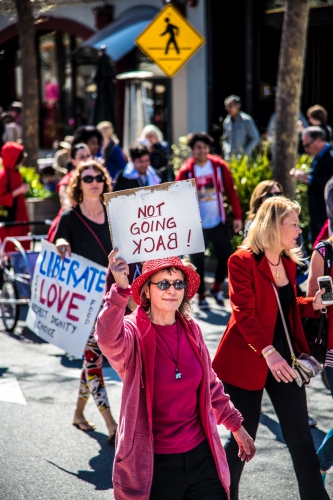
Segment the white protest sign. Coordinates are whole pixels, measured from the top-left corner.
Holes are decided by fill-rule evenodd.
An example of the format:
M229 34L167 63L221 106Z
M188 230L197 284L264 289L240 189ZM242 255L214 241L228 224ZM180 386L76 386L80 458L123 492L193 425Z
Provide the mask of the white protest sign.
M106 275L106 268L75 254L62 260L55 246L43 239L41 252L37 260L32 282L31 299L27 317L26 324L34 333L46 341L77 357L81 357L102 302Z
M119 248L119 256L131 263L179 255L203 252L205 248L196 189L195 179L167 183L155 186L145 187L109 193L104 195L107 207L107 211L113 248Z

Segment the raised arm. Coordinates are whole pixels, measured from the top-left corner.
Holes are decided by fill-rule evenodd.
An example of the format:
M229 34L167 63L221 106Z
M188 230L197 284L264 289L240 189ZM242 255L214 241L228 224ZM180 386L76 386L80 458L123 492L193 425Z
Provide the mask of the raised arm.
M129 322L124 322L124 316L125 310L130 294L128 278L129 269L127 263L122 259L115 257L118 249L114 249L109 256L109 266L115 281L110 290L106 295L104 299L104 306L97 318L95 337L103 353L108 359L113 367L120 375L125 369L133 349L134 341L134 326Z

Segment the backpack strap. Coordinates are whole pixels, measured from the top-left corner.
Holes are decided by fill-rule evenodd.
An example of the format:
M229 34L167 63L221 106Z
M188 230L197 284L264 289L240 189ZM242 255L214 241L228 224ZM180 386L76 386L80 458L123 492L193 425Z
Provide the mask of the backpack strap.
M326 241L328 240L324 241L323 242L325 246L325 250L324 269L324 275L329 275L331 274L332 260L333 254L333 250L331 241Z
M324 270L324 275L331 275L331 269L333 253L333 250L331 241L324 240L323 242L325 246ZM322 343L322 339L324 326L325 319L326 321L327 309L323 308L320 316L317 336L315 340L315 343L320 344Z

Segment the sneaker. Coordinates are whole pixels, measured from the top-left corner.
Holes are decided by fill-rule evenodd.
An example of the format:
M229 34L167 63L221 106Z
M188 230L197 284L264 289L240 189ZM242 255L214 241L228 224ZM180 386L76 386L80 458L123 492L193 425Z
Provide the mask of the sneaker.
M224 306L224 296L222 291L214 292L211 289L211 294L215 299L216 303L221 306Z
M308 417L309 426L312 428L317 426L317 422L316 420L311 418L312 417Z
M200 299L199 298L198 306L199 304L199 309L203 310L207 310L209 309L209 305L206 299L204 298Z

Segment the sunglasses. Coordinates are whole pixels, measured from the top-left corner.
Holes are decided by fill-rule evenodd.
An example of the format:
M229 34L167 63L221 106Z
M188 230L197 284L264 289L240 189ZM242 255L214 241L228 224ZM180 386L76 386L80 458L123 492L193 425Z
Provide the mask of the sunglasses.
M83 177L81 177L81 180L85 183L91 183L95 180L98 183L102 183L105 181L105 177L103 174L99 174L95 176L89 175L87 175Z
M176 290L180 290L185 289L187 285L186 281L182 280L176 280L172 283L166 280L162 280L158 282L155 283L153 282L150 283L155 285L161 290L168 290L172 285Z
M303 144L303 147L304 149L307 148L317 140L315 139L312 140L305 144Z
M270 192L263 195L263 197L271 198L272 197L279 196L283 196L283 194L280 190L279 192L272 193Z

